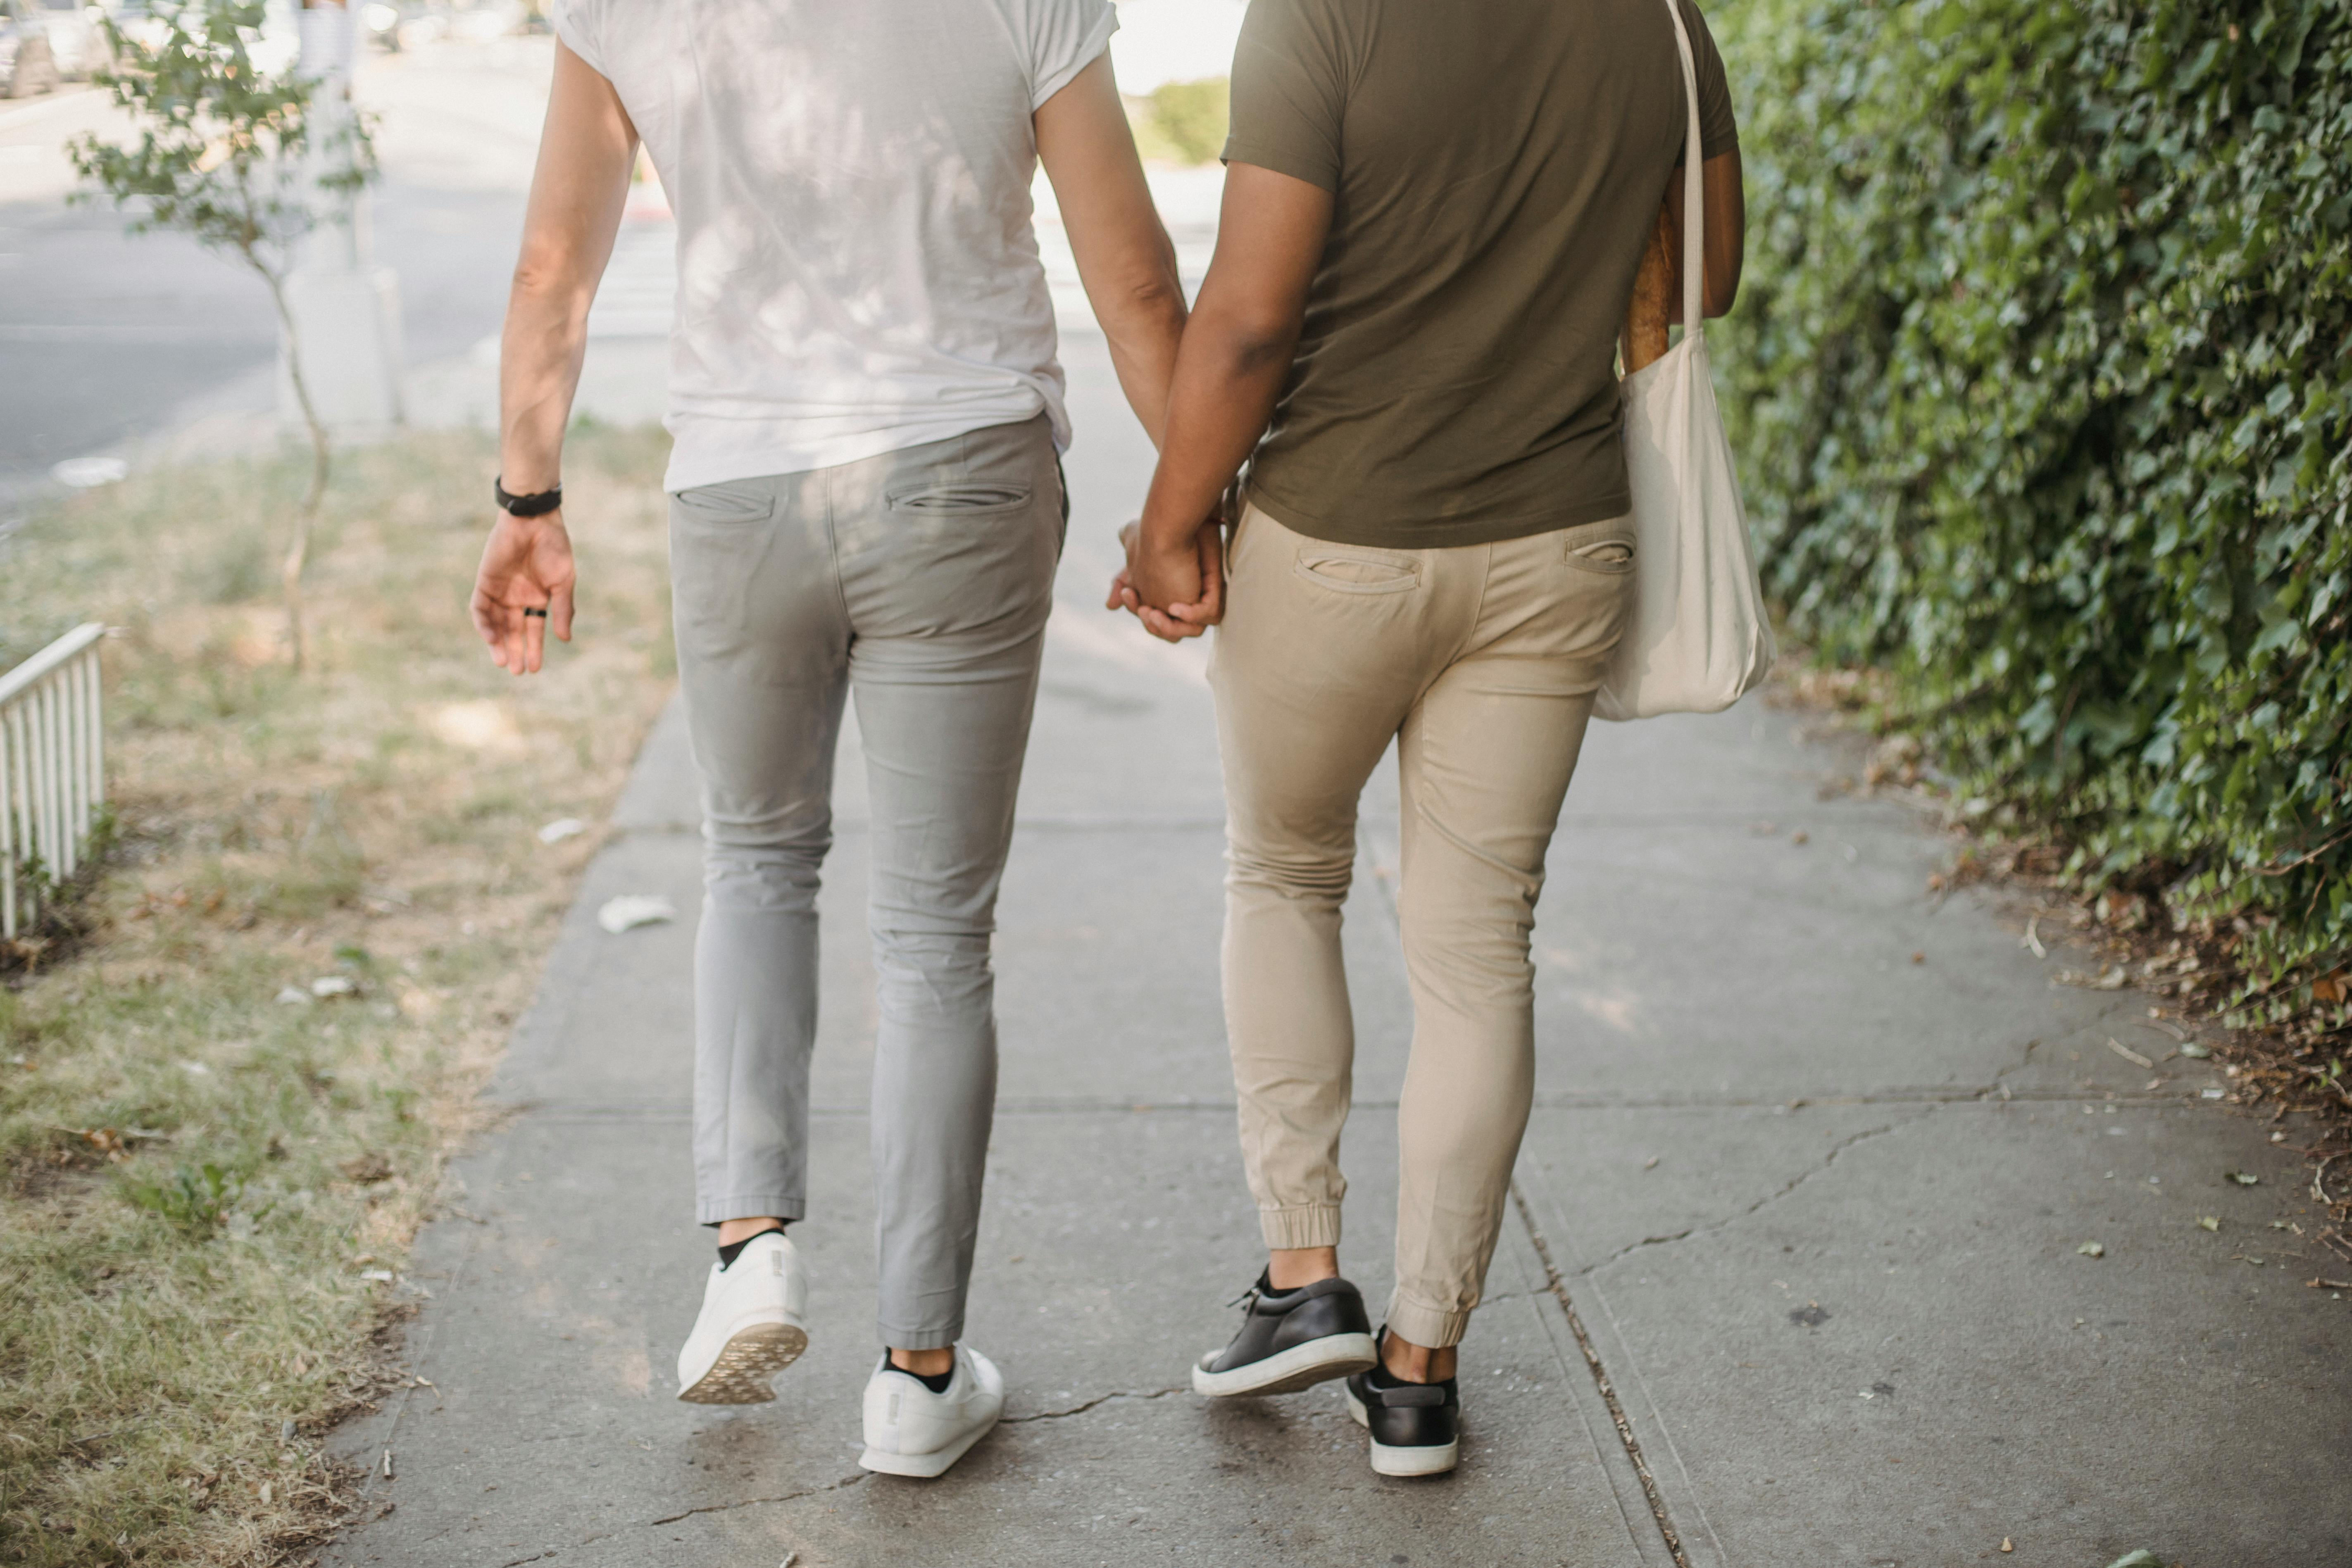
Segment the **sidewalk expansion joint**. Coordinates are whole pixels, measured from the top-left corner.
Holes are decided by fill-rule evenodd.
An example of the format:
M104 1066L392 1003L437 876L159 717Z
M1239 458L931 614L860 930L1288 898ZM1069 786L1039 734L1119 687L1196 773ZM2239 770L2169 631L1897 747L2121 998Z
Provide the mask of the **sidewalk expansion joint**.
M1001 1426L1061 1419L1084 1414L1109 1402L1120 1400L1151 1401L1187 1392L1187 1386L1180 1385L1148 1391L1113 1391L1069 1408L1001 1418Z
M2084 1099L2084 1088L2029 1087L2012 1090L1998 1077L1992 1083L1875 1093L1808 1093L1792 1097L1643 1094L1610 1095L1574 1091L1536 1095L1530 1109L1548 1111L1700 1110L1767 1110L1781 1114L1799 1110L1856 1107L1918 1107L2068 1103ZM611 1121L689 1121L692 1102L683 1098L622 1101L591 1101L534 1097L481 1101L486 1108L510 1120L527 1117L538 1124L591 1124ZM1234 1100L1211 1099L1141 1100L1110 1097L1007 1097L999 1099L994 1109L999 1117L1213 1113L1228 1116L1237 1109ZM2108 1101L2122 1110L2200 1104L2193 1094L2117 1093ZM868 1117L871 1109L862 1104L819 1102L807 1108L812 1119L855 1120ZM1396 1100L1359 1099L1350 1101L1350 1111L1390 1112L1400 1108ZM478 1215L457 1212L456 1217L481 1223Z
M1664 1236L1648 1237L1621 1247L1597 1260L1574 1269L1575 1278L1586 1278L1637 1251L1676 1244L1695 1237L1717 1233L1750 1216L1790 1195L1809 1181L1829 1170L1845 1152L1862 1143L1913 1125L1933 1114L1939 1107L1932 1104L1916 1116L1859 1131L1837 1142L1822 1159L1780 1186L1733 1214L1713 1221L1702 1222Z
M1563 1314L1615 1428L1621 1445L1635 1472L1654 1522L1677 1568L1693 1568L1625 1411L1595 1346L1572 1301L1564 1278L1553 1260L1549 1243L1535 1221L1533 1210L1516 1178L1510 1184L1511 1197L1544 1273L1549 1289Z
M861 1470L832 1482L772 1497L756 1498L698 1506L670 1515L646 1521L641 1528L664 1526L702 1514L729 1511L751 1507L782 1504L854 1486L867 1479L867 1472Z
M1223 816L1016 816L1014 831L1075 835L1153 833L1223 833L1226 825ZM612 841L643 842L669 839L700 842L704 833L699 824L672 821L635 823L614 827ZM860 820L838 820L831 827L835 839L868 837L872 824Z

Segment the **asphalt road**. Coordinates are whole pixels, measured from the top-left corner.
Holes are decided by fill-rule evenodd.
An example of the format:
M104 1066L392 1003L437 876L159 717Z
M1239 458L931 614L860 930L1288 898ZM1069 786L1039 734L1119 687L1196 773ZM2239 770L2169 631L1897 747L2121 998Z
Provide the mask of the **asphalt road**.
M38 479L51 465L169 426L197 408L268 408L277 331L267 289L251 272L173 234L132 235L110 205L74 205L66 144L84 132L122 138L128 124L100 94L83 89L0 110L0 493ZM370 58L362 68L360 96L381 118L377 139L385 177L373 198L373 254L400 275L406 357L411 365L460 353L498 328L542 109L550 47L543 38Z

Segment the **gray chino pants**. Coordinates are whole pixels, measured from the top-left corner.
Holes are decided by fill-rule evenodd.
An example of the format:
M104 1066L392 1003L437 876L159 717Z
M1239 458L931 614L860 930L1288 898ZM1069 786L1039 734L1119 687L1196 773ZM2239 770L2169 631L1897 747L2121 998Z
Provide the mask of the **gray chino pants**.
M1064 492L1044 416L834 468L697 488L672 498L671 545L677 645L692 746L704 780L706 897L696 956L695 1157L698 1221L805 1214L808 1082L818 994L816 889L831 836L830 784L845 698L856 696L873 816L869 921L878 994L872 1121L878 1236L879 1327L884 1343L906 1349L945 1348L961 1333L997 1078L990 946L1064 526Z

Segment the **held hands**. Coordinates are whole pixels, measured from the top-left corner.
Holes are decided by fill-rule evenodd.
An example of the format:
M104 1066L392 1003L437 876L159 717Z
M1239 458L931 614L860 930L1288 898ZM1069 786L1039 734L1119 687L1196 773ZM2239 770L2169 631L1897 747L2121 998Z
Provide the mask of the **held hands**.
M559 640L571 641L575 568L561 510L527 519L501 511L486 544L470 605L473 622L490 648L493 662L517 675L536 672L541 668L544 636L550 629Z
M1113 578L1106 605L1108 610L1125 609L1134 614L1150 634L1171 643L1200 636L1222 618L1224 595L1223 555L1219 518L1210 517L1189 539L1181 537L1166 545L1146 544L1139 522L1130 522L1120 531L1119 538L1127 551L1128 565Z

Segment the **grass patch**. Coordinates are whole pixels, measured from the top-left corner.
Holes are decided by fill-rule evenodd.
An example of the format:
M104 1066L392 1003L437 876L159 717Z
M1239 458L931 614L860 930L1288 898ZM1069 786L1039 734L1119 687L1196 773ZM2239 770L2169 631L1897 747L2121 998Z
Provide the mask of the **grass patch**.
M496 453L487 437L420 434L342 457L309 580L313 671L289 675L270 563L302 478L300 463L255 460L181 468L75 497L34 518L5 548L0 669L83 619L102 618L113 847L51 939L0 983L0 1563L278 1563L316 1543L340 1515L342 1483L319 1440L384 1378L383 1331L408 1309L399 1272L448 1149L473 1126L475 1096L523 1004L595 834L544 847L533 830L554 816L602 817L670 682L660 434L596 429L572 443L571 513L584 575L580 643L551 649L550 672L520 683L491 667L465 615Z

